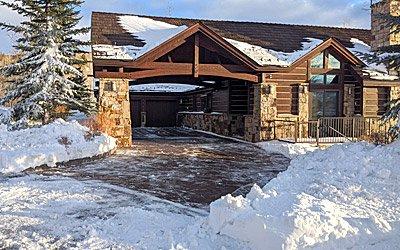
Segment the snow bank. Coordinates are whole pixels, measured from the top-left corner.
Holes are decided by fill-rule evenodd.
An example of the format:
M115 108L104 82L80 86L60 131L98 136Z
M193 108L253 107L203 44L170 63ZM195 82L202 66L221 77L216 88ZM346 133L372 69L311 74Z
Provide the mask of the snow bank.
M278 141L268 141L264 142L261 142L256 144L256 145L264 150L269 153L277 153L282 154L291 159L295 157L296 156L305 154L309 152L312 152L318 149L318 147L314 145L305 143L300 144L298 143L290 143Z
M355 248L396 249L400 240L400 141L388 146L376 146L365 143L361 143L337 145L325 150L320 150L295 158L286 172L282 173L263 188L255 186L245 198L241 196L235 197L228 195L212 203L210 209L208 223L213 233L230 236L234 239L247 242L252 249L265 249L266 245L270 249L293 249L310 247L320 249L342 249Z
M56 163L69 161L75 159L85 158L103 154L116 148L116 139L103 135L94 135L90 133L88 128L82 126L77 122L66 122L60 119L52 123L39 128L35 128L16 131L7 131L6 126L0 126L0 172L4 173L19 172L29 168L44 165L54 166Z
M135 92L155 92L174 93L182 93L202 88L204 87L200 86L185 84L164 83L160 83L156 84L146 84L134 85L129 87L129 90Z

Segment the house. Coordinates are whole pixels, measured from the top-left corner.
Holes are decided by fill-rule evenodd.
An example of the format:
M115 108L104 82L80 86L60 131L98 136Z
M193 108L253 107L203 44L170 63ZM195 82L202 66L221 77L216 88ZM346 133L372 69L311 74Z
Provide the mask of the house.
M94 76L98 81L100 109L110 121L108 133L118 138L121 146L130 146L132 126L163 126L180 125L227 135L240 136L249 141L267 140L283 136L286 132L277 132L277 121L290 123L309 137L314 133L311 124L323 117L337 118L342 127L349 127L340 118L374 118L382 115L387 109L386 102L399 97L400 83L398 72L389 70L385 66L367 62L364 57L380 47L400 43L399 35L391 33L389 28L376 18L375 13L389 13L399 16L400 6L396 0L372 4L372 30L266 23L203 20L95 12L92 15L92 46ZM196 86L186 91L135 91L135 87L148 86L143 84L154 84L165 87L181 84ZM352 119L353 134L355 123ZM333 126L332 130L340 130ZM346 132L336 131L341 134Z

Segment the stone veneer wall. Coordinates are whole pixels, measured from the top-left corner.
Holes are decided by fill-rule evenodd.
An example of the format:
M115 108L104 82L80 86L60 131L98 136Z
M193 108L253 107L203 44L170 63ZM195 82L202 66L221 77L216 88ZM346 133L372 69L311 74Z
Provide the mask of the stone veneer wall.
M101 120L101 126L105 133L118 139L118 147L132 147L132 137L131 118L129 94L129 81L124 79L100 79L99 94L99 116Z
M207 131L226 136L230 136L231 134L230 124L231 120L228 114L224 113L220 114L207 113L185 112L180 112L178 115L178 121L181 126L191 128L197 130Z
M400 34L396 33L390 34L392 30L388 27L386 27L386 21L381 18L375 16L378 14L390 14L394 16L400 16L400 1L396 0L385 0L373 5L372 8L372 18L371 16L372 23L371 23L373 39L371 45L373 50L377 50L379 48L384 46L395 45L400 44Z

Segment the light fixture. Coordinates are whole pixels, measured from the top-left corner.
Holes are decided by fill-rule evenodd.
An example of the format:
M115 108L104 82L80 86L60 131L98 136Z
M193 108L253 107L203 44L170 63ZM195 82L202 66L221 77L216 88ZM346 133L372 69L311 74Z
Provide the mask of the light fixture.
M269 85L266 85L262 86L262 92L264 95L268 95L271 94L271 86Z
M303 93L303 94L307 92L307 86L305 85L299 85L298 89L299 87L299 93Z

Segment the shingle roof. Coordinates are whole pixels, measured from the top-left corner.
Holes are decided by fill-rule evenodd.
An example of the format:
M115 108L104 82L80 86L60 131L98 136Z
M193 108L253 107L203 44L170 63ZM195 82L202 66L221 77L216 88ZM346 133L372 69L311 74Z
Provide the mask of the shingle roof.
M160 17L137 15L141 17L145 17L179 26L183 25L190 26L198 22L202 22L223 37L259 46L277 51L290 52L301 50L305 38L313 38L325 40L331 37L335 38L341 42L345 47L352 47L353 45L350 41L351 38L356 38L370 45L372 38L371 30L360 29L340 28L318 26L296 25L269 23L226 21L220 21L178 18ZM126 14L96 12L92 12L92 40L93 44L101 44L122 46L131 45L140 47L144 45L143 42L133 36L121 27L118 17Z

